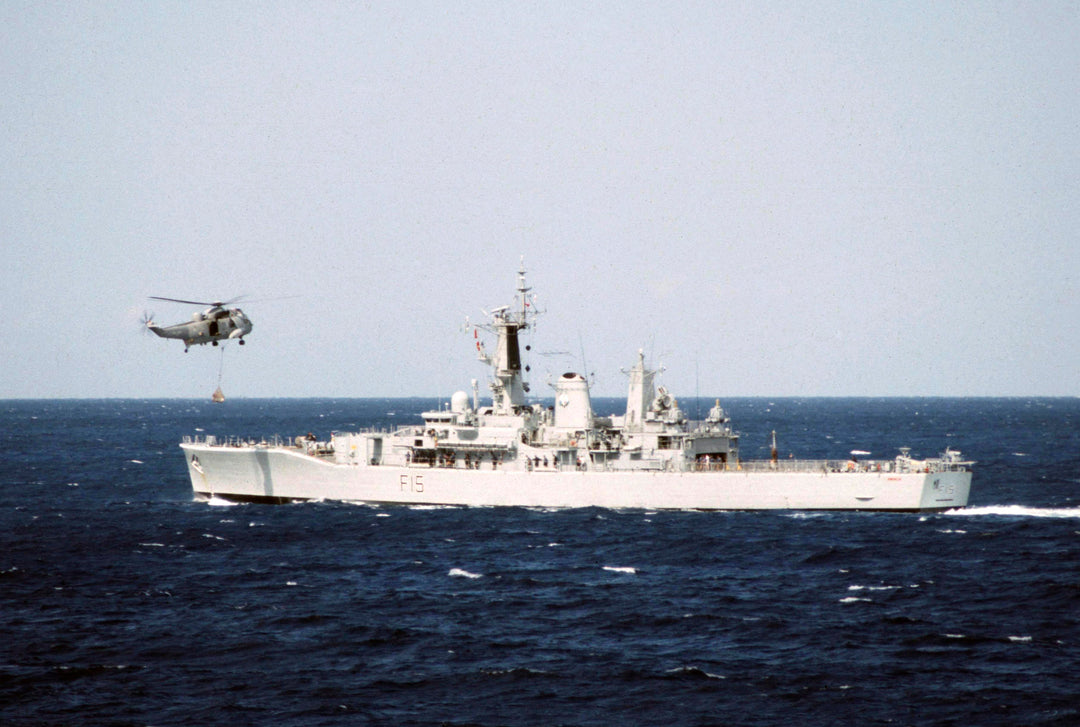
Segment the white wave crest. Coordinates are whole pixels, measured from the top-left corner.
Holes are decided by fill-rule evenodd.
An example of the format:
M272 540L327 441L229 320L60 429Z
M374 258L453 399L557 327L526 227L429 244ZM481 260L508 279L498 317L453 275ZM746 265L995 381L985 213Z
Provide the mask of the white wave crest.
M992 505L986 506L967 508L947 511L946 514L966 516L982 516L991 515L1021 517L1061 518L1080 518L1080 507L1074 508L1043 508L1018 505Z
M633 567L607 566L603 566L603 570L611 572L630 574L637 574L637 569Z
M678 675L699 676L712 680L726 680L725 676L708 672L695 666L685 666L667 670L667 674Z
M459 568L452 568L448 573L448 577L461 577L471 579L477 579L482 577L482 574L472 573Z

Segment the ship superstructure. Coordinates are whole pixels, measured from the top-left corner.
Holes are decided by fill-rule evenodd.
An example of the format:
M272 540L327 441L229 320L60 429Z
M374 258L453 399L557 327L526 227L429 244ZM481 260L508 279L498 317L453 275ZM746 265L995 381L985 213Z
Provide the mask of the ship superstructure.
M182 444L196 496L255 501L334 499L375 503L561 507L595 506L664 509L835 509L940 510L966 506L971 480L970 464L949 449L941 457L917 460L905 449L893 460L779 461L743 461L739 455L739 438L718 400L704 420L691 423L666 388L655 385L658 371L649 367L641 350L629 371L626 411L622 416L597 416L593 410L587 378L576 372L565 372L553 382L554 404L531 403L523 369L519 334L531 326L535 313L521 268L514 303L489 312L489 321L476 327L496 336L494 354L475 333L478 357L491 368L491 404L481 406L476 380L471 395L462 390L452 395L449 408L423 412L422 423L385 431L336 432L325 442L310 436L270 442L187 437Z

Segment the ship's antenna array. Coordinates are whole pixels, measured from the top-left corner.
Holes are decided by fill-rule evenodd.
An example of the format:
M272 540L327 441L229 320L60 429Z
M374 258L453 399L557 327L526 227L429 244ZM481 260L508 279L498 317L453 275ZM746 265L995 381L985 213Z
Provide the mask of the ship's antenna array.
M518 283L517 292L520 305L520 319L523 324L527 324L527 314L530 303L528 294L531 289L526 284L525 277L524 256L522 256L520 262L518 274Z
M591 388L595 384L593 374L589 371L586 359L582 335L580 330L578 334L579 340L579 345L581 353L581 358L583 370L582 373L586 380Z

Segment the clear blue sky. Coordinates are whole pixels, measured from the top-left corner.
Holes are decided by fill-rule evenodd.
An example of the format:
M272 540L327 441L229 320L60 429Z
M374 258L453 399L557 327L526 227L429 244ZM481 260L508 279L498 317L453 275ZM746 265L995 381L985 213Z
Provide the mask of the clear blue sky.
M545 313L533 336L533 355L534 392L547 393L545 377L587 365L599 395L620 395L639 347L667 369L663 381L677 395L1080 395L1080 42L1080 6L1075 3L832 3L61 2L0 3L0 304L0 397L206 397L217 383L220 351L142 335L138 318L149 308L161 324L185 320L193 307L147 301L149 295L209 300L246 294L255 328L246 346L225 351L224 388L230 396L443 396L487 376L460 324L511 298L521 255Z

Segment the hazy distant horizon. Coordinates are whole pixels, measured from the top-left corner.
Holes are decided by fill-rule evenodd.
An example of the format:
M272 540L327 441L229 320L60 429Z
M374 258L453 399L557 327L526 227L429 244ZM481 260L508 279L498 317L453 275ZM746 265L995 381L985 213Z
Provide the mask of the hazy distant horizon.
M882 396L771 396L761 395L747 396L735 395L729 396L703 394L697 397L691 396L678 397L684 401L708 403L718 398L721 404L731 401L786 401L855 400L906 401L935 400L1035 400L1040 401L1073 400L1080 396L1046 396L1036 395L1014 396L930 396L908 395ZM443 402L448 405L452 394L444 395L392 396L301 396L295 397L229 396L224 403L239 401L266 402L283 401L332 401ZM34 402L67 401L73 402L118 401L145 402L149 401L198 403L210 402L210 396L172 397L133 397L111 396L107 397L20 397L0 398L0 402ZM610 395L599 396L595 395L590 398L595 402L613 403L624 402L627 397ZM530 403L554 402L554 396L541 399L528 398ZM490 405L491 397L481 396L481 406Z

